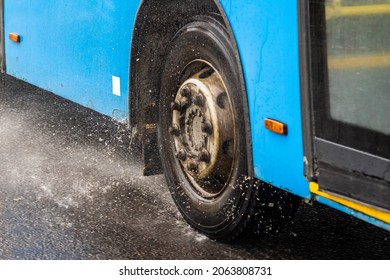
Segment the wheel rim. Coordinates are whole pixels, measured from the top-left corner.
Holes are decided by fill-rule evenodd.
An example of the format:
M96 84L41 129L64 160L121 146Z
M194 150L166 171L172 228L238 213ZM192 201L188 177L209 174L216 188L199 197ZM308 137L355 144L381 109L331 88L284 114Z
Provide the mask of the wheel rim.
M182 170L191 183L189 187L203 198L214 199L224 191L229 183L235 162L236 140L236 133L234 123L234 112L227 88L221 76L211 64L202 60L193 60L185 69L187 78L180 86L171 105L172 113L172 126L168 129L174 140L175 155L180 164Z

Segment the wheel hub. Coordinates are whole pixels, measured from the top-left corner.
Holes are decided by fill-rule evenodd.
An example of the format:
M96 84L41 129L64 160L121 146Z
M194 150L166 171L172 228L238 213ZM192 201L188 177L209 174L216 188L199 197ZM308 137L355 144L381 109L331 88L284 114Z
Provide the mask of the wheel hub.
M174 139L174 144L176 151L176 155L184 171L192 182L195 190L203 196L208 198L217 196L223 191L229 179L234 160L235 131L234 126L233 111L228 97L226 88L219 73L214 70L210 65L206 64L207 66L184 82L180 87L171 105L172 111L172 125L170 132Z

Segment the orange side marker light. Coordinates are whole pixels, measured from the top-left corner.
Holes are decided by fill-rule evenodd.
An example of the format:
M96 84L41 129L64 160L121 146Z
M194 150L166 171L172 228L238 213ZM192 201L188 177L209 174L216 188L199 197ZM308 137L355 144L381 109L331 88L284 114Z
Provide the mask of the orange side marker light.
M20 43L21 39L19 34L15 33L9 33L9 39L14 42L16 43Z
M287 135L288 133L287 125L283 123L282 122L267 118L268 119L265 119L265 128L275 133L283 135Z

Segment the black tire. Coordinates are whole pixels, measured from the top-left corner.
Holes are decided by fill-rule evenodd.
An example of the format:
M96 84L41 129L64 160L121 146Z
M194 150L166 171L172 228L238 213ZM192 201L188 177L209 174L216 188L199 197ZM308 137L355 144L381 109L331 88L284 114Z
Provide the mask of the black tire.
M219 22L207 17L197 18L179 30L172 40L165 58L165 66L161 78L159 132L158 136L165 177L174 200L182 214L189 224L212 238L227 241L235 239L248 229L260 212L256 211L259 198L259 185L253 183L253 179L248 177L250 167L247 158L247 144L250 140L246 133L245 122L248 118L246 107L236 54L225 29Z

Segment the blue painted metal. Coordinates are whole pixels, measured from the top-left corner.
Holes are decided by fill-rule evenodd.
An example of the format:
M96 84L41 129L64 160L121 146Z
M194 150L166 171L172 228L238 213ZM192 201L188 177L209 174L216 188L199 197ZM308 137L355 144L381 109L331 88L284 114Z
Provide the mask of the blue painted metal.
M338 203L330 200L326 198L318 196L314 196L314 199L321 203L330 207L336 209L349 215L353 216L369 223L373 225L384 229L388 231L390 231L390 224L384 222L372 217L366 215L362 213L349 208Z
M136 14L140 1L104 0L74 1L58 0L54 1L40 0L5 0L5 34L15 32L21 35L21 44L16 44L7 39L5 45L6 55L7 73L21 79L102 113L123 121L128 115L129 61L131 37ZM112 76L121 77L121 96L114 95L112 87Z
M299 68L297 1L291 0L250 0L244 1L220 0L230 21L237 42L245 76L249 105L252 136L255 174L258 178L302 197L310 198L308 183L304 177L302 128L301 123ZM263 121L267 118L272 118L288 124L288 136L277 135L265 129Z

